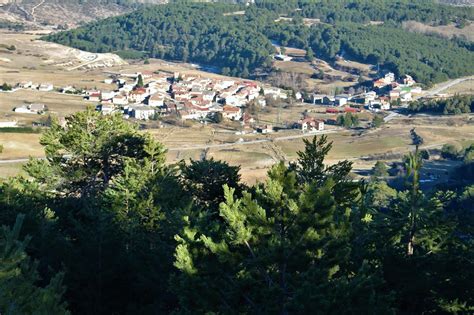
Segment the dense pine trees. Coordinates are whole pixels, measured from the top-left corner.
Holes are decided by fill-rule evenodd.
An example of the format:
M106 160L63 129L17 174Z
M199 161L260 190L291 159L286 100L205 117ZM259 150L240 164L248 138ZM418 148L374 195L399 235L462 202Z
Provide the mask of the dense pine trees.
M228 4L201 4L179 3L148 7L127 15L102 20L77 29L46 36L47 40L94 52L117 52L127 58L140 58L151 57L193 62L213 67L227 75L250 76L258 71L271 68L271 56L275 51L270 40L278 42L282 45L306 49L310 60L315 56L332 62L338 55L379 66L400 74L412 74L417 81L428 84L474 73L474 54L469 43L461 39L450 40L424 35L410 33L400 29L400 21L415 20L433 24L445 23L462 18L473 19L474 9L449 7L424 1L377 1L353 0L347 1L257 2L256 6L245 7ZM325 23L315 23L310 27L304 24L303 18L316 18ZM281 15L288 16L293 20L276 22ZM365 25L371 21L385 21L384 25ZM245 15L231 13L245 10Z
M470 113L474 111L474 97L467 95L457 95L447 99L435 100L431 100L419 101L411 102L409 106L409 110L413 112L425 112L440 113L444 115L453 114L458 115L464 113Z
M406 187L399 192L378 179L368 183L351 181L351 162L345 161L329 166L324 161L332 146L324 136L307 141L296 162L289 165L278 163L269 172L267 181L248 188L239 181L238 168L219 161L206 160L177 165L165 165L165 149L150 136L142 133L118 116L103 116L91 110L70 116L65 127L55 123L42 137L41 142L45 148L46 160L31 160L25 168L27 176L11 178L0 183L0 224L4 225L0 239L0 312L7 314L163 314L169 313L190 314L220 313L225 314L297 314L317 312L322 314L451 313L470 313L474 306L474 239L473 186L458 187L455 191L441 190L426 194L419 189L419 171L423 162L417 150L405 159ZM472 160L465 158L465 166L472 165Z

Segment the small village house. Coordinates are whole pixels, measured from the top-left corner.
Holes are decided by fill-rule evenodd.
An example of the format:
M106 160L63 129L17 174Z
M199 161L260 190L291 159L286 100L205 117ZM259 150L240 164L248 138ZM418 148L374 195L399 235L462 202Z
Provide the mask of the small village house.
M155 113L155 109L148 107L150 106L137 105L133 105L135 106L130 106L128 109L128 114L132 117L139 120L148 120L154 117Z
M294 124L294 128L300 129L303 133L306 132L323 131L324 129L324 121L313 119L315 118L306 118L301 120Z
M242 116L242 112L240 108L226 105L223 108L222 114L224 118L231 120L240 120Z
M164 105L165 97L163 94L157 93L158 94L151 95L148 100L148 105L151 106L157 107L162 106Z

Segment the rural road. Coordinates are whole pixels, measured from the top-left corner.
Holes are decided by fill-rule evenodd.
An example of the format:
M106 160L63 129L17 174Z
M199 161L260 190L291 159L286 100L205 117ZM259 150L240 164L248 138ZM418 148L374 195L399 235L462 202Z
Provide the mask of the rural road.
M472 80L474 80L474 76L470 76L472 77L466 77L460 78L446 82L433 89L429 90L428 91L423 97L428 97L433 96L442 92L452 87L465 81Z
M466 81L472 80L474 85L474 76L469 76L471 77L464 77L448 81L438 85L438 86L429 90L423 95L414 99L416 100L428 97L431 97L441 93L442 92L454 86ZM389 115L384 118L384 122L388 122L399 116L401 116L401 114L396 112L391 112Z
M214 148L219 148L236 146L256 144L270 142L289 140L297 139L317 135L337 133L344 130L325 130L327 131L316 132L297 135L277 137L272 139L263 139L247 141L218 144L202 145L185 147L169 148L168 151L179 151L198 150L202 150ZM23 163L29 161L29 158L19 158L21 159L0 160L0 164Z
M273 142L280 141L297 139L312 136L324 134L329 134L336 133L343 130L325 130L327 131L316 132L297 135L277 137L272 139L263 139L247 141L239 142L228 143L208 145L191 146L187 147L171 148L167 151L176 151L197 150L201 150L215 148L227 147L243 145L260 144L258 143Z
M229 143L212 145L205 145L189 147L173 148L168 149L168 151L175 151L198 150L202 150L211 148L232 147L232 146L245 145L263 143L295 139L302 138L314 135L337 133L338 131L329 130L329 131L305 134L293 136L287 136L271 139L251 140L253 141ZM23 163L29 161L29 158L19 158L21 159L4 160L0 160L0 165L4 164ZM435 143L437 144L426 145L419 148L421 149L431 149L443 147L442 146L447 143ZM364 159L368 157L364 156L359 156L361 157L348 158L347 161L354 161ZM407 152L411 149L407 149L406 152ZM43 157L39 159L44 159Z

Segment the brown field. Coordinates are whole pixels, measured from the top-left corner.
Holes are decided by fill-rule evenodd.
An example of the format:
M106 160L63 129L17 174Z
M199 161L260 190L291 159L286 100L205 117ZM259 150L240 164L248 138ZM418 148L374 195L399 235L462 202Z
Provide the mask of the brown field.
M474 78L470 79L472 80L467 80L460 83L446 90L445 92L449 94L474 94Z
M8 177L16 176L22 173L21 167L25 164L23 163L9 163L7 164L0 164L0 180L3 179L10 178Z
M0 144L4 147L3 151L0 155L0 159L5 160L18 159L22 158L26 158L30 156L35 157L42 157L44 154L43 150L39 143L40 134L10 133L0 133Z
M276 138L288 135L298 135L298 131L291 131L279 132L268 135L259 135L251 134L238 136L212 125L206 126L196 124L190 128L168 127L149 131L169 149L167 156L168 163L175 163L182 160L197 159L204 157L226 160L230 165L240 165L243 180L247 183L253 183L264 180L266 173L271 166L280 160L291 161L297 157L296 152L303 149L302 139L280 140ZM346 159L352 160L356 170L370 169L376 161L361 159L371 156L381 160L393 161L393 157L385 158L386 154L401 156L413 149L409 133L411 128L416 127L417 131L425 140L424 146L431 149L440 147L446 143L456 143L460 145L466 145L472 143L474 138L473 116L446 117L438 118L419 116L410 118L397 119L377 130L343 131L327 135L329 139L334 142L333 148L328 157L328 162L332 163ZM0 134L0 143L4 144L5 150L1 155L1 159L10 159L23 158L29 156L42 156L42 149L38 143L39 135L13 134ZM238 141L240 137L247 141L262 139L275 139L269 142L223 147L200 148L192 149L193 146L216 145ZM2 176L13 174L21 165L20 163L0 165L0 171Z
M40 103L44 104L48 107L48 111L43 116L50 114L60 117L64 117L85 109L89 105L96 105L83 99L81 96L49 92L44 92L28 90L19 90L13 93L0 93L0 118L4 120L16 119L23 124L29 123L40 120L42 116L35 114L20 114L13 112L13 108L30 103Z
M448 25L434 26L427 25L419 22L413 21L403 22L403 28L412 32L420 33L425 34L435 34L443 36L448 38L452 38L454 36L462 36L471 41L474 41L474 23L471 23L462 29L458 28L453 24Z
M274 64L275 67L283 71L290 72L302 73L303 74L311 75L315 72L314 70L308 62L283 61L275 61Z
M339 60L335 62L338 65L345 68L354 69L363 72L369 73L373 72L372 68L373 66L368 64L364 64L359 62L346 60Z

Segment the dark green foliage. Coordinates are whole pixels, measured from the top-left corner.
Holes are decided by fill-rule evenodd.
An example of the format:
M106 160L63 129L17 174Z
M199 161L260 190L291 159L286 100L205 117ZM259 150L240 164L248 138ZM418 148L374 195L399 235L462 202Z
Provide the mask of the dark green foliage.
M6 29L16 31L22 31L25 29L25 25L21 23L12 22L3 20L1 21L0 22L0 29Z
M12 86L5 82L4 82L1 87L2 91L10 91L12 90Z
M51 277L49 283L43 287L37 285L40 279L40 277L37 270L38 266L37 262L32 262L25 251L30 239L28 236L24 241L20 240L20 233L23 225L24 215L17 215L13 229L2 225L0 237L0 310L1 314L48 314L57 315L70 314L67 310L67 304L62 302L62 297L64 290L62 284L63 278L63 274L59 273Z
M372 125L374 128L378 128L381 127L384 122L383 116L379 115L375 115L372 121Z
M351 113L352 112L348 112L344 115L339 115L337 118L337 124L341 126L343 126L347 128L351 128L359 126L359 120L358 116Z
M220 203L224 201L224 193L223 186L226 185L240 193L241 189L240 178L239 172L241 167L229 166L225 161L216 161L212 158L199 161L191 160L189 165L182 165L181 170L182 174L181 175L183 186L188 193L192 195L197 205L206 208L217 209Z
M303 139L305 146L305 150L297 152L298 158L298 162L290 166L290 170L295 170L299 180L301 183L305 183L315 182L320 184L331 178L337 183L341 183L347 180L352 167L352 163L347 161L342 161L331 166L325 165L324 160L327 155L332 148L332 142L328 143L327 136L324 135L319 138L313 136L312 140Z
M351 181L351 162L343 161L329 166L324 162L332 146L325 136L304 141L305 147L298 155L297 161L287 166L279 162L270 169L267 181L247 188L240 183L239 168L214 160L191 161L188 165L166 166L164 148L151 137L116 116L103 116L91 109L67 118L66 127L59 126L53 119L51 128L41 136L47 160L31 160L25 168L28 177L11 178L0 183L0 223L14 229L4 228L0 238L0 306L2 314L67 314L66 305L74 314L308 314L316 312L324 314L470 314L474 309L474 190L472 186L460 187L453 191L434 191L426 196L420 189L420 170L424 161L418 149L405 158L406 190L396 191L380 180L367 183ZM467 184L468 172L474 177L474 167L470 157L474 149L470 145L460 153L465 159L461 173Z
M270 55L275 52L269 40L278 41L281 45L306 49L309 61L315 56L331 61L342 52L355 60L379 65L384 68L395 71L397 75L410 74L418 81L427 84L474 73L474 55L462 40L451 40L406 32L393 23L409 20L438 23L439 20L456 20L460 17L470 18L474 15L472 9L462 9L444 6L419 0L414 3L403 1L351 1L298 1L269 3L265 0L245 9L245 15L226 16L225 13L242 10L241 6L225 4L172 4L143 9L128 15L104 20L73 30L44 37L48 40L95 52L119 52L133 58L155 57L195 62L219 68L223 74L246 76L253 74L256 69L271 67ZM302 17L318 18L335 25L319 24L308 27L303 24ZM274 21L283 13L294 17L291 23ZM365 26L369 20L388 21L384 26Z
M41 133L41 129L40 128L26 127L1 127L0 129L0 133L32 133L34 134Z
M127 59L142 59L146 57L147 55L147 53L146 52L133 50L127 49L128 50L123 50L115 51L116 54L122 58Z
M224 121L224 117L223 117L222 113L219 112L215 113L215 114L213 118L214 122L218 124L222 123Z
M354 24L342 24L338 26L317 25L313 26L309 43L318 56L326 59L333 58L342 50L352 58L359 61L379 65L394 72L398 75L409 74L413 75L416 80L427 84L439 82L448 78L468 75L474 73L474 53L451 42L440 38L411 33L400 29L387 26L362 26Z
M441 151L441 156L446 159L450 159L455 160L459 158L460 154L459 150L455 145L451 144L444 144Z
M372 175L375 177L383 177L388 176L388 170L386 164L380 161L377 161L372 170Z
M225 17L224 13L232 10L236 10L240 7L228 5L186 4L163 5L151 7L123 16L109 19L91 24L77 29L49 36L45 39L95 52L130 51L146 52L148 57L164 58L208 64L221 68L228 67L231 75L243 75L251 69L267 66L270 60L270 55L274 50L268 39L248 25L234 22L232 17ZM135 54L142 59L143 55Z
M292 12L289 16L301 16L309 18L317 18L327 23L344 22L348 21L359 23L367 23L371 21L383 21L399 23L403 21L412 20L428 23L439 24L443 21L450 21L454 22L460 19L474 20L474 9L467 7L462 8L440 5L436 1L428 0L416 0L412 1L400 0L351 0L329 1L275 1L270 4L269 1L257 1L258 6L263 7L283 13ZM296 7L301 10L295 11Z
M435 100L421 101L417 101L410 103L409 107L410 111L415 112L424 112L439 113L445 115L452 114L457 115L465 113L470 113L474 111L474 97L469 95L457 95L447 99Z
M410 130L410 136L412 140L412 144L416 146L417 150L419 146L420 146L424 143L424 139L417 133L415 128L414 128Z
M282 163L275 165L269 172L267 181L244 193L242 198L236 197L233 189L225 187L225 202L220 205L221 224L210 221L208 217L192 217L178 238L175 266L183 272L173 281L173 289L180 297L181 310L193 313L236 313L274 314L309 313L316 309L323 313L368 313L391 312L391 295L383 292L383 281L378 273L365 261L351 261L351 218L347 202L357 203L358 187L345 182L347 171L346 163L339 164L333 168L323 165L324 158L331 146L324 137L305 142L306 150L300 153L298 163L289 169Z
M120 116L102 116L91 109L68 118L67 124L64 128L54 122L50 130L43 134L41 142L45 149L47 160L31 160L25 168L29 180L18 178L2 183L0 187L0 222L11 224L17 213L25 213L25 229L33 238L28 252L38 259L40 274L48 276L51 271L66 271L64 282L67 288L65 296L73 312L80 314L138 313L163 312L174 303L174 298L168 294L167 281L173 270L173 237L180 225L175 216L191 202L178 184L174 169L164 166L164 149L149 136L141 134L136 127L126 122Z
M137 88L141 88L144 87L143 76L140 74L139 73L137 80L136 88L137 86Z

